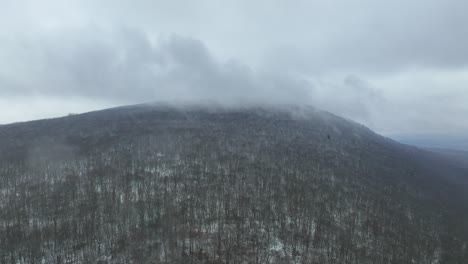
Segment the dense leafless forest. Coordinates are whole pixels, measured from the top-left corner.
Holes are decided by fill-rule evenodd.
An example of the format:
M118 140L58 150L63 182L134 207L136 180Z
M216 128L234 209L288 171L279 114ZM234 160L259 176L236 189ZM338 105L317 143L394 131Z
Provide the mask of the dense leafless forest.
M468 169L424 151L399 144L376 134L360 125L311 108L275 108L263 107L234 109L140 105L54 119L0 126L0 263L271 263L362 264L419 263L423 264L450 263L465 263L468 258Z

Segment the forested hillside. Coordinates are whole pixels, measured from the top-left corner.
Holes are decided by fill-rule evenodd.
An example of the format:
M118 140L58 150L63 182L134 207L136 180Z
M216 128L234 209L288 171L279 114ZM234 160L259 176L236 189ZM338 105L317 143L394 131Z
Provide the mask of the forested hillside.
M278 107L216 108L139 105L53 119L0 126L0 263L288 263L341 264L468 263L468 170L438 159L433 154L394 142L378 135L363 126L311 108Z

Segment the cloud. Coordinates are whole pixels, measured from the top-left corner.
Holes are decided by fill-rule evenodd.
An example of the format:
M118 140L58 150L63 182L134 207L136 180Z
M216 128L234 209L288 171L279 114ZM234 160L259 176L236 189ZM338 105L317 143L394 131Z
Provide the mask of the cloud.
M69 105L84 101L92 108L154 101L204 101L231 104L271 103L276 104L310 104L363 123L380 132L391 133L396 131L415 132L468 132L466 116L468 57L464 47L468 45L467 17L468 2L455 0L376 1L372 0L354 1L335 0L331 1L228 0L221 3L212 0L188 1L129 0L103 1L79 0L61 1L5 0L0 11L0 100L20 105L36 107L34 116L23 112L7 118L0 118L0 122L67 114ZM53 102L60 99L63 103L53 111L42 103L30 104L32 100L46 102L48 97ZM4 103L0 112L7 111Z
M373 119L374 126L379 128L381 132L388 134L427 134L466 135L468 131L468 96L466 85L468 82L468 67L456 70L414 70L399 74L395 76L388 76L384 78L375 78L372 83L386 93L385 96L387 103L382 105L380 113L378 111Z
M115 30L111 32L101 30L97 28L89 28L84 30L69 32L62 32L51 35L35 37L35 40L40 39L39 44L32 40L21 40L25 45L21 49L16 48L13 55L17 60L17 67L10 67L6 64L2 65L3 71L0 80L11 84L0 87L2 94L24 95L31 94L62 96L78 96L129 103L136 103L144 101L187 101L212 100L223 103L259 102L268 101L280 103L297 103L307 98L307 86L289 79L285 76L256 72L239 62L233 61L221 62L214 57L200 40L175 35L166 39L152 40L143 32L127 28Z
M374 87L366 81L356 76L350 75L341 78L334 78L331 80L316 80L314 84L315 89L311 99L314 105L318 107L338 114L353 120L364 123L371 124L374 117L374 113L380 109L384 105L388 103L382 92Z
M317 74L340 73L360 73L386 74L404 71L413 68L457 69L468 65L468 53L462 51L468 44L468 30L462 26L468 24L468 17L464 14L468 7L468 2L455 0L450 1L379 1L366 0L362 1L298 1L290 5L260 5L267 10L262 12L263 16L259 24L251 23L259 37L268 39L270 48L265 56L268 64L274 61L293 68L298 71ZM262 32L268 22L275 30ZM273 32L282 32L277 38L269 35Z

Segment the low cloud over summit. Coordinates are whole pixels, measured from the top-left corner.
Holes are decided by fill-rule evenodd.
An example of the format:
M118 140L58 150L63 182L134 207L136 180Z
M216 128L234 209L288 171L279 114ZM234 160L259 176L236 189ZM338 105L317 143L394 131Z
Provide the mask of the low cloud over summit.
M463 27L468 21L463 11L468 7L463 1L394 1L390 2L360 1L272 1L226 1L222 5L215 1L182 2L142 1L71 1L66 4L60 1L7 1L0 12L0 123L4 123L64 115L70 112L81 112L114 106L152 101L165 102L212 102L220 104L298 104L313 105L360 122L382 133L463 133L468 131L468 91L468 56L463 50L468 44L468 35Z

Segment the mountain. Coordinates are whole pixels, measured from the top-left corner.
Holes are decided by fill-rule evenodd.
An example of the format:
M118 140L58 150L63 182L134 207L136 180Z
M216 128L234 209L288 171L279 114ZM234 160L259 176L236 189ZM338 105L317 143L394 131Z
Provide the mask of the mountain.
M439 149L450 149L462 151L468 151L468 137L465 135L441 134L430 134L426 135L416 134L395 134L390 136L393 140L394 139L399 142L406 144L417 146L422 148Z
M0 126L0 263L321 263L468 263L468 169L438 154L398 143L378 135L361 125L309 107L272 106L231 108L194 106L179 107L149 104L117 108L59 118Z
M441 155L450 162L455 163L454 165L459 167L468 168L468 151L456 150L450 149L432 148L428 149L428 150Z

